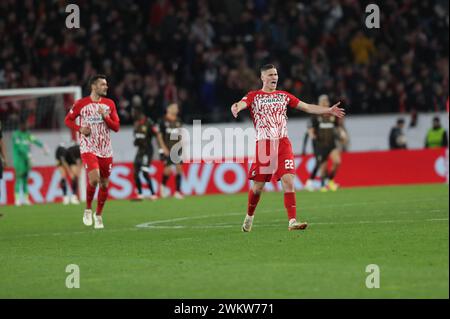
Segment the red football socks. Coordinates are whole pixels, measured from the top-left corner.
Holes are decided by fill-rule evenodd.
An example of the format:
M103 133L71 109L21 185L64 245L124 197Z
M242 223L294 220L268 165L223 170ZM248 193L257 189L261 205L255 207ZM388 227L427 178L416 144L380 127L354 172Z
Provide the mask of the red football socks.
M296 199L295 192L292 192L288 193L284 193L284 204L287 212L288 218L289 220L294 219L296 219Z
M96 215L101 215L105 203L108 195L108 188L106 188L100 187L99 190L97 207L96 211Z
M260 194L256 194L252 191L254 190L250 190L248 196L248 210L247 214L250 216L253 216L257 205L259 201L260 198Z
M92 207L92 203L96 190L96 185L95 187L93 186L89 183L87 183L86 198L86 207L87 209L91 209Z

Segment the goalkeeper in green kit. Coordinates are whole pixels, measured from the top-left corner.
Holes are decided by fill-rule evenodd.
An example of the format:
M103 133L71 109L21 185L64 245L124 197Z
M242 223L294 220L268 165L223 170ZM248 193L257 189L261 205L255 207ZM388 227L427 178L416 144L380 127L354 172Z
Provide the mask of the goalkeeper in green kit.
M14 131L12 135L13 151L13 164L15 171L15 205L18 206L22 205L22 201L20 199L20 192L23 191L23 204L30 205L28 190L28 176L31 169L31 162L30 145L33 144L43 149L45 154L47 155L48 151L47 147L27 130L27 125L26 121L22 121L19 125L19 130Z

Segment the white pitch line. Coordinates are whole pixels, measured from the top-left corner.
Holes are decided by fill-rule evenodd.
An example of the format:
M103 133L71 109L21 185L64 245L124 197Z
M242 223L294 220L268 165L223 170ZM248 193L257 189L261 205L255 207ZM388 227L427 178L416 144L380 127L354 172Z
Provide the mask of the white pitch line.
M231 216L244 216L246 212L231 212L229 213L212 215L190 216L149 222L137 225L133 228L109 229L101 230L101 232L118 232L131 230L134 231L144 228L151 229L172 229L195 228L220 228L239 227L241 224L222 224L190 226L182 225L169 225L165 226L156 224L162 224L197 219L211 218ZM327 208L334 208L354 206L360 206L372 204L393 204L419 202L434 202L442 199L441 197L437 198L416 199L396 201L372 201L360 202L342 203L327 205L301 206L302 210L314 209L318 208L322 209ZM0 240L7 240L19 238L34 237L68 235L91 234L95 231L92 229L86 229L86 231L66 232L60 232L44 234L40 233L34 234L24 234L20 236L12 236L0 238ZM262 213L281 212L285 211L284 207L279 209L270 209L262 210L257 212L258 215ZM422 220L425 221L448 221L448 217L443 219L436 219ZM310 225L328 224L332 223L310 223ZM439 212L443 210L432 210L428 212ZM265 227L263 223L262 225L258 225L258 227ZM380 221L375 221L372 223L380 223ZM279 226L279 224L271 224L274 226ZM408 213L408 211L400 212L401 213ZM404 220L397 222L406 222ZM268 223L266 226L271 227ZM351 222L355 224L359 222ZM366 221L362 221L364 224Z
M229 216L233 216L240 215L244 216L246 214L242 212L232 212L218 215L212 215L190 216L177 218L164 220L153 221L136 225L136 227L141 228L156 228L154 227L147 227L147 225L153 225L163 223L170 223L180 221L195 219L199 219ZM389 201L367 202L359 202L339 204L338 206L357 206L371 204L375 203L380 204L405 203L409 203L417 201L419 202L430 201L434 201L437 199L431 198L423 200L397 201ZM337 207L336 203L335 205L331 205L309 206L303 207L300 209L305 210L319 208L333 208ZM286 209L268 209L256 212L259 214L263 213L278 212L284 211ZM440 212L443 210L432 210L428 212ZM408 211L402 211L401 213L408 213Z
M150 229L184 229L188 228L195 229L220 228L239 227L241 224L226 224L222 223L218 224L200 225L155 225L161 221L157 221L153 223L147 223L138 225L135 227ZM309 223L309 225L341 225L364 224L375 224L398 223L408 223L425 222L444 221L448 221L448 218L444 218L440 219L434 219L412 220L381 220L375 221L371 220L363 221L339 222L317 222ZM280 226L280 223L275 224L259 224L258 227L269 227Z
M215 216L220 216L218 215L206 215L204 216L197 216L182 218L178 218L171 220L161 220L150 223L140 224L133 228L107 229L99 231L95 231L91 228L84 231L68 232L62 233L62 232L43 234L26 234L19 236L0 238L0 240L8 240L20 238L52 236L71 235L91 234L94 232L105 232L109 233L112 232L135 231L143 229L200 229L223 228L235 228L239 229L241 225L240 223L232 224L221 223L217 224L191 225L156 225L158 224L175 220L181 220L197 219ZM449 221L449 218L433 218L435 219L413 220L390 220L368 221L338 222L317 222L309 223L310 226L319 225L338 225L361 224L372 224L395 223L404 223L427 222ZM280 227L280 223L262 224L257 223L257 228L272 227ZM277 221L285 221L284 219L282 220L274 220ZM148 225L146 226L140 226L142 225Z

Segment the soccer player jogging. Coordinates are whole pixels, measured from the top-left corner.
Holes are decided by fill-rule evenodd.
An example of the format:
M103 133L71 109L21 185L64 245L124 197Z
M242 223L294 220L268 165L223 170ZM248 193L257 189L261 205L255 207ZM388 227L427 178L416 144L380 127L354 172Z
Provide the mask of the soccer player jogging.
M254 182L249 192L247 213L242 228L245 233L251 231L255 211L265 184L273 178L281 181L284 192L284 204L288 217L288 230L298 230L307 228L307 222L298 222L296 218L296 199L294 185L295 170L294 163L294 157L291 144L288 137L287 126L287 106L314 114L328 114L340 117L344 116L344 110L338 107L340 103L335 104L331 108L305 103L289 93L284 91L277 90L278 74L274 65L269 64L263 66L260 71L263 86L261 90L249 92L242 100L231 105L232 116L237 117L239 112L248 108L256 131L256 146L255 161L250 168L249 177Z
M108 191L109 177L111 173L113 160L113 152L111 142L111 135L110 130L118 132L120 127L120 123L115 104L111 99L106 98L108 86L106 76L102 75L95 75L90 79L89 83L91 91L90 95L79 100L77 100L65 118L65 122L68 127L76 131L81 133L80 146L81 159L86 169L88 176L88 180L86 192L86 207L83 217L83 223L87 226L92 226L92 203L98 184L99 188L96 212L94 216L94 228L99 229L104 228L102 216L103 208L108 195ZM80 125L76 124L76 119L80 117Z
M137 152L134 161L134 178L136 187L138 192L137 199L142 200L143 199L142 188L140 177L141 170L147 183L151 193L150 199L155 200L157 199L149 174L148 169L151 163L154 154L152 143L153 137L155 137L159 129L152 119L146 117L140 108L133 109L135 119L133 136L134 134L134 144L137 148Z
M20 196L21 190L23 194L23 203L26 205L30 205L28 190L28 178L31 167L31 161L30 146L33 144L43 149L45 155L49 154L46 146L38 139L28 131L26 119L23 119L19 125L19 130L14 131L12 135L13 149L13 164L15 171L15 206L21 206L22 202Z
M157 137L160 148L160 155L161 159L164 163L164 168L162 182L161 193L162 197L167 197L169 192L169 191L166 185L171 173L171 168L174 164L176 168L176 177L175 175L176 189L174 196L177 199L182 199L184 198L181 192L182 164L181 155L182 149L177 149L177 152L172 151L173 147L181 142L181 132L182 122L178 117L179 109L177 104L173 103L167 107L166 114L159 122L159 130Z
M62 144L57 147L55 152L56 164L61 176L60 182L60 186L63 192L63 204L66 205L70 203L73 204L79 204L78 193L78 181L80 176L81 170L81 161L79 145L74 145L67 148ZM70 179L72 191L72 195L70 198L67 194L68 189L66 179L68 175Z

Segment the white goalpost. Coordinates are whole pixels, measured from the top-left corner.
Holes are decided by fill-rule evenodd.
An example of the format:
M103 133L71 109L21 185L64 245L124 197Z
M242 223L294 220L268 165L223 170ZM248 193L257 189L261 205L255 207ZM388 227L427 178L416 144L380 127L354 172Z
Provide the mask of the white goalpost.
M0 89L0 96L15 96L28 95L40 96L60 94L73 94L76 100L77 99L81 98L82 94L82 88L79 86L66 86L62 87L53 87L31 88L7 89Z
M39 132L40 136L43 136L45 143L55 149L64 137L66 142L70 142L70 140L78 142L79 136L72 137L69 129L64 125L64 120L65 116L75 101L82 97L82 88L79 86L65 86L62 87L22 88L6 89L0 89L0 118L4 133L7 137L9 132L17 129L19 122L26 120L31 131ZM55 161L53 153L46 157L42 157L36 156L34 165L39 166L50 166L55 165ZM79 195L81 201L85 201L86 193L80 190L85 189L86 183L86 175L83 167L79 182ZM5 141L8 148L10 141L6 137Z

